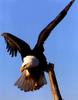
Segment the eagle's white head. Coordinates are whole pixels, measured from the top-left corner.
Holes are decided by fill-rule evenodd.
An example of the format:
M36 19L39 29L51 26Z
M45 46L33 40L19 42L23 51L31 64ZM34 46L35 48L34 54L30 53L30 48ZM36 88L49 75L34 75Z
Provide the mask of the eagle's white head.
M20 68L20 72L23 72L25 69L28 76L29 74L29 73L27 69L27 68L31 68L36 67L39 65L39 60L34 56L26 56L25 58L24 56L22 67Z

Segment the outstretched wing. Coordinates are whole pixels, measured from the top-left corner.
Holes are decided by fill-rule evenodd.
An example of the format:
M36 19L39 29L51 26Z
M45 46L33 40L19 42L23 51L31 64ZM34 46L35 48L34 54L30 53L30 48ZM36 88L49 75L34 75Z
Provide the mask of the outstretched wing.
M28 54L30 54L31 50L28 44L24 42L24 41L9 33L3 33L2 35L4 38L7 45L6 47L7 51L8 53L9 51L9 53L13 58L13 56L17 56L17 52L19 51L19 53L20 53L22 58L26 56Z
M42 47L43 49L43 45L45 41L48 37L50 33L62 19L66 16L67 12L75 0L71 0L69 4L62 10L56 18L43 29L40 34L38 38L37 44L36 45L34 49L38 49Z

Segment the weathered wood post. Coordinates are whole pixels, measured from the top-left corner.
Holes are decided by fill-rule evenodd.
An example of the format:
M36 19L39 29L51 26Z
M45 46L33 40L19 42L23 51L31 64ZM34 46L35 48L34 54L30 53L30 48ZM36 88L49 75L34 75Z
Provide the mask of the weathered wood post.
M61 95L60 92L57 81L56 76L54 70L54 64L51 64L51 63L47 66L50 68L48 72L48 74L50 82L51 89L53 97L53 100L63 100Z

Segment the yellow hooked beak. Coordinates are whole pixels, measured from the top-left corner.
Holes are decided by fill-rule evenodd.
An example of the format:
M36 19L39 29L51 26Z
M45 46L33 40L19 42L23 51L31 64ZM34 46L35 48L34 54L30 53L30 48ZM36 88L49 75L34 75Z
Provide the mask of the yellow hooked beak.
M21 73L25 70L30 66L29 62L28 64L23 65L25 66L20 67L20 71Z

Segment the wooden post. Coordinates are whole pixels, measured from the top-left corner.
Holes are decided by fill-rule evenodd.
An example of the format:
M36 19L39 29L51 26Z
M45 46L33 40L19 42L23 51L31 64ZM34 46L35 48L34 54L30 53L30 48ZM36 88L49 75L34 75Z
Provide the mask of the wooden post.
M47 66L49 67L48 74L50 82L51 89L53 97L53 100L63 100L60 93L57 81L56 76L54 70L54 64L51 64L51 63Z

